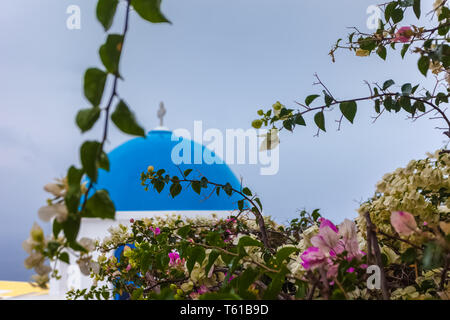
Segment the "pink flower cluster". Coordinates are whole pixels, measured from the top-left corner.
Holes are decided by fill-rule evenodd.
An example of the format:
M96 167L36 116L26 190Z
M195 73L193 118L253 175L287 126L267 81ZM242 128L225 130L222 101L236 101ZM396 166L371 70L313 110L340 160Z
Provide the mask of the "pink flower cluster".
M301 263L305 270L313 270L320 267L323 267L327 269L327 277L332 278L336 277L338 271L339 263L337 257L339 255L346 251L347 254L345 258L349 261L356 259L360 259L365 253L359 250L359 246L357 238L357 232L355 223L347 219L339 226L339 229L329 220L323 218L319 219L320 225L318 234L311 238L311 242L312 246L302 253L301 258L302 262ZM347 272L354 272L354 268L350 268ZM362 269L367 266L361 265Z
M153 232L155 236L159 235L161 233L160 228L156 227L157 228L153 228L151 225L149 228L149 230Z
M410 27L401 27L395 34L395 38L391 41L395 42L399 42L404 43L409 42L414 33Z
M169 266L177 266L184 265L185 259L180 259L179 253L175 251L173 251L168 254L170 260L169 261Z
M198 299L199 296L203 294L208 292L208 288L204 285L201 285L198 289L193 291L190 295L191 298L194 299Z

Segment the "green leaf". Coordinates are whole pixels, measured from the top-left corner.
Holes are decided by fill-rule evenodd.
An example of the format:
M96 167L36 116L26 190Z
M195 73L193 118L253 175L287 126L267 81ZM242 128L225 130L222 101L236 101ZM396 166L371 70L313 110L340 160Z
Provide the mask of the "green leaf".
M204 247L197 246L195 247L191 247L188 251L186 266L190 275L191 272L194 267L196 262L197 262L201 265L206 256Z
M84 95L93 106L99 106L102 98L107 77L107 73L97 68L90 68L85 72L84 79Z
M324 91L324 101L327 106L330 106L332 103L333 102L333 98Z
M424 55L425 56L421 56L421 57L418 61L418 68L421 73L426 77L427 76L428 68L429 70L430 59L429 57Z
M122 49L123 40L123 36L118 34L112 34L108 36L105 44L101 46L99 52L101 60L103 64L106 68L108 72L118 76L119 63L121 55Z
M308 106L317 98L321 95L313 94L315 95L309 95L305 100L305 104Z
M238 203L238 207L239 211L243 211L244 205L244 200L239 200Z
M396 2L391 2L386 6L385 11L385 19L387 23L389 19L390 19L393 11L396 8L397 4Z
M299 125L306 126L306 125L305 121L303 117L299 112L297 115L296 113L295 119L294 121L296 125Z
M393 100L391 96L387 96L384 100L384 106L386 109L386 110L390 112L392 109L394 105L394 104Z
M448 97L445 93L441 92L440 92L436 95L435 104L438 105L442 102L447 103L448 103Z
M414 12L417 18L420 19L421 13L421 0L414 0L413 9Z
M408 248L405 252L401 254L401 261L402 261L407 264L414 264L416 260L417 256L417 254L416 249L412 248Z
M119 0L99 0L97 5L96 12L98 21L101 23L105 30L106 31L108 31L112 24L116 11Z
M69 243L75 243L75 241L78 235L80 227L81 222L81 218L80 215L69 215L67 219L63 222L63 228L64 234L66 238Z
M200 181L193 181L191 184L192 189L198 194L200 195L201 191L201 185Z
M220 254L216 251L214 250L209 253L208 262L205 268L205 274L209 274L209 272L215 261L216 261Z
M279 263L279 265L283 263L283 261L288 259L290 255L296 252L299 252L299 249L295 247L284 247L277 252L275 258L278 265Z
M395 24L403 20L404 14L402 9L398 8L396 9L394 9L391 14L391 17L394 23Z
M423 258L423 266L424 270L428 270L436 268L441 267L443 263L443 248L438 244L433 242L429 242L426 246L424 251Z
M387 52L386 48L384 46L380 46L377 50L376 52L380 58L383 58L381 59L386 60Z
M144 19L150 22L155 23L161 23L165 22L170 23L170 22L162 13L160 9L161 4L161 0L131 0L131 4L139 15Z
M117 105L115 111L112 113L111 118L112 122L123 132L128 134L145 137L145 132L143 128L137 123L134 115L122 99Z
M70 260L69 255L67 252L62 252L58 257L59 260L65 262L66 264L70 264Z
M410 98L406 96L401 96L399 100L400 106L406 111L412 114L414 114L414 111L411 105L411 103Z
M244 236L239 239L239 241L237 247L241 247L252 246L262 247L263 245L261 242L248 236Z
M106 171L109 171L110 167L109 159L106 153L104 152L102 152L100 156L98 164L99 164L99 168L100 168Z
M394 84L396 83L392 80L388 80L384 82L383 86L383 90L386 90Z
M92 181L92 182L96 182L97 178L97 158L100 154L100 150L101 144L96 141L87 141L83 143L80 149L80 156L82 165L84 170L88 176Z
M224 187L223 188L223 189L228 196L231 196L233 193L233 189L230 183L226 183Z
M65 199L65 203L70 214L71 213L77 213L79 205L81 194L81 189L80 185L83 174L83 170L78 169L72 165L68 171L67 176L67 180L69 188L64 198Z
M240 275L237 281L238 283L238 287L239 293L241 296L246 294L248 292L248 288L255 282L259 275L260 274L258 270L253 268L249 267Z
M184 177L187 177L192 171L192 169L188 169L184 171Z
M300 299L304 299L306 297L308 290L308 283L304 281L296 280L297 289L295 297Z
M174 198L182 191L182 187L180 183L173 183L170 188L170 193L173 198Z
M186 225L184 226L179 229L178 228L177 234L183 238L184 238L188 235L191 230L191 226L190 225Z
M143 298L143 294L144 288L138 288L134 290L131 295L131 300L141 300Z
M412 91L412 85L409 83L404 84L401 88L403 97L404 96L408 96L411 95Z
M91 129L98 119L102 110L98 107L92 107L94 108L89 108L80 110L77 115L76 118L76 123L80 129L83 133Z
M352 124L355 117L357 110L357 105L355 101L350 101L346 102L342 102L340 105L340 109L345 118L347 118Z
M244 187L242 191L245 195L250 196L252 196L252 193L250 189L246 187Z
M273 276L272 281L269 285L263 296L263 300L272 300L276 299L281 290L283 285L285 281L285 277L288 272L288 270L284 264L280 271Z
M61 223L60 223L55 219L54 219L52 228L53 234L55 239L57 239L59 235L62 230L63 227Z
M376 100L375 101L375 107L374 107L376 112L378 113L382 112L381 111L380 105L381 107L380 100L378 99Z
M258 204L258 205L260 209L261 212L263 210L262 205L262 204L259 198L258 197L253 200Z
M225 244L221 236L218 232L212 231L206 235L205 239L208 244L212 246L220 247L224 247Z
M415 110L419 110L421 112L425 112L426 110L424 103L420 101L416 101L413 105L413 106Z
M95 194L88 199L86 205L86 211L83 216L85 217L107 219L115 219L115 207L106 190L101 189L95 192Z
M404 44L401 50L401 56L403 59L405 55L410 46L410 44Z
M326 131L325 126L325 120L323 111L322 111L315 114L314 119L315 123L321 130Z
M283 123L283 127L289 131L292 131L293 129L292 122L289 118L288 120L284 120Z

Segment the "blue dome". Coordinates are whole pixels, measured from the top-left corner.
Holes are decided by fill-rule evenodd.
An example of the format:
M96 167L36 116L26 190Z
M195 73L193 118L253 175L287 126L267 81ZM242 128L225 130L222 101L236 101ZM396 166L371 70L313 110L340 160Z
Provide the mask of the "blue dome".
M209 181L221 184L230 183L234 188L239 190L240 182L226 164L204 164L194 164L194 146L201 149L203 153L207 148L190 140L183 141L191 147L191 164L185 164L175 165L171 158L172 148L182 140L171 141L172 132L163 130L154 130L149 132L146 138L141 137L130 140L108 153L110 164L110 172L100 170L96 189L107 189L117 211L166 211L215 210L237 210L237 201L241 198L237 195L227 196L223 190L217 195L212 186L206 189L202 189L201 195L196 194L187 183L182 183L183 191L173 199L167 186L160 194L152 186L147 192L141 184L140 176L142 172L146 171L149 165L154 166L155 170L165 169L168 174L181 177L180 168L183 173L187 169L193 169L188 178L195 179L205 176Z

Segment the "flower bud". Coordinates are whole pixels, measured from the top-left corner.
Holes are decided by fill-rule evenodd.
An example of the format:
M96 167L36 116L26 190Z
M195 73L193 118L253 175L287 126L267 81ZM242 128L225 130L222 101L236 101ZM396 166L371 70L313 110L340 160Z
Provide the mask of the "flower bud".
M252 123L252 127L256 129L257 129L261 128L263 123L262 120L261 120L257 119L259 120L254 120Z

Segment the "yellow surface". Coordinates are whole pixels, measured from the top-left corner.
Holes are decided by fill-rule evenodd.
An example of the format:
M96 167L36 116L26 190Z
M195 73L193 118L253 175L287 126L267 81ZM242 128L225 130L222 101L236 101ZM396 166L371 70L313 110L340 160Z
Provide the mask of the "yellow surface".
M0 281L0 299L5 298L10 298L17 297L25 295L37 295L48 294L48 290L37 287L32 286L29 282L5 281Z

